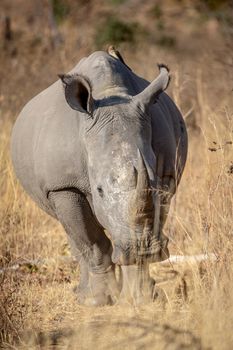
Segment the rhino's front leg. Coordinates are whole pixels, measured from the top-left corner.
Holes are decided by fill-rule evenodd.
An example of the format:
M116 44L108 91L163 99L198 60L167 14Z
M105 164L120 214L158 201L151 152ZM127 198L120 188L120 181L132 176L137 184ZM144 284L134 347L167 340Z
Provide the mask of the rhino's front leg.
M77 287L78 293L79 301L84 304L93 306L111 304L115 302L118 295L117 283L115 279L114 266L111 260L111 244L104 231L97 222L94 216L87 200L78 190L72 189L70 190L65 190L50 192L49 198L55 213L58 219L62 224L69 238L73 251L80 261L80 271L81 273L79 286Z

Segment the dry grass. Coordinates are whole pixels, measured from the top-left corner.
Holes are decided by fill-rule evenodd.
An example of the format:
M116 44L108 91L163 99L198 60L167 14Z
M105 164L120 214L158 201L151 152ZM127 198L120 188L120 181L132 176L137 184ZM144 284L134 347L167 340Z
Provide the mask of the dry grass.
M107 307L96 310L81 307L77 305L72 289L78 278L78 274L73 265L62 262L57 258L62 255L69 255L65 236L60 225L40 211L25 194L14 178L9 159L8 146L11 123L4 122L0 139L1 145L1 209L1 235L0 246L2 266L7 266L23 259L48 258L55 260L38 266L28 265L14 271L7 271L1 278L1 342L12 343L15 338L23 348L31 344L30 348L47 348L53 343L62 349L78 348L83 349L94 347L100 349L107 347L120 349L123 345L130 349L151 348L168 349L199 349L207 347L215 349L229 349L233 344L232 328L233 316L233 297L231 292L233 287L233 261L232 223L233 203L231 163L232 147L232 116L226 108L213 111L208 105L200 106L202 121L198 134L190 134L189 158L179 191L173 203L167 228L171 240L170 244L172 253L187 254L215 252L220 258L216 264L206 263L200 268L191 265L183 271L174 267L165 272L169 277L172 270L178 271L174 280L160 286L165 292L165 301L156 303L152 306L136 307ZM207 149L216 148L216 152Z
M171 66L173 77L170 93L181 108L184 114L188 113L186 122L189 126L189 155L184 175L177 194L173 201L165 231L170 238L170 250L172 254L189 254L214 253L219 257L217 262L205 262L201 266L191 265L182 268L175 266L157 271L156 267L152 267L152 275L167 275L168 281L160 285L161 297L152 305L137 306L127 305L93 309L79 306L72 291L78 280L78 271L74 263L58 258L70 256L65 235L60 225L41 211L26 195L14 177L9 156L9 143L11 128L20 105L35 93L44 88L55 79L55 73L68 70L90 47L83 46L71 54L75 42L68 38L66 45L56 51L47 51L39 46L32 50L28 38L20 55L9 59L9 50L0 59L5 65L2 75L5 84L0 96L2 103L0 119L0 267L6 269L0 276L0 346L7 348L54 349L193 349L231 349L233 345L232 325L233 321L233 231L232 227L233 201L233 172L232 168L233 132L233 109L230 91L232 87L229 78L232 68L214 60L215 50L212 55L201 52L196 61L188 56L181 57L181 51L174 52L163 50L145 43L141 50L125 48L126 60L138 73L150 79L155 76L155 61L163 61ZM7 270L8 266L35 259L48 259L40 264L26 263L16 270ZM17 66L17 73L7 85L7 73ZM71 28L65 23L61 30L64 37ZM29 75L25 74L30 64Z

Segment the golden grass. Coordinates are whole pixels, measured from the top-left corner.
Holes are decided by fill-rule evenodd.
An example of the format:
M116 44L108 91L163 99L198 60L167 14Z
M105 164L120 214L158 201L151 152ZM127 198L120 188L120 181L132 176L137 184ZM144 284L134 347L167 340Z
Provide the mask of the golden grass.
M217 262L206 262L199 266L190 265L184 269L174 266L167 270L167 274L176 271L176 278L160 286L165 294L152 305L136 306L131 305L107 307L94 309L78 306L72 290L78 279L78 272L73 264L59 260L59 256L70 255L63 230L59 224L45 214L29 199L15 179L9 158L9 141L11 122L3 122L0 137L0 192L1 196L0 209L0 252L1 266L6 267L23 259L47 258L47 262L40 265L27 264L15 271L7 270L1 274L0 320L2 345L14 348L47 349L53 345L58 349L120 349L124 347L128 349L203 349L230 349L233 345L232 325L233 321L233 249L232 232L233 194L232 190L233 176L230 168L232 159L232 112L220 106L214 110L207 104L203 104L205 90L197 101L201 116L198 132L190 128L189 155L183 179L177 194L173 201L166 230L170 238L170 248L172 253L183 254L215 253L219 258ZM181 98L178 90L173 94L178 103ZM199 88L203 82L198 81Z

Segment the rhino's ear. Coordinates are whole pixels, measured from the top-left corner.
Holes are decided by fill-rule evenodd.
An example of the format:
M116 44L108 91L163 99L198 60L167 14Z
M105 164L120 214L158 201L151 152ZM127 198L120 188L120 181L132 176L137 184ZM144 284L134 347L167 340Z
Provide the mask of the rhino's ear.
M77 74L72 75L68 75L70 74L64 75L60 74L59 77L62 81L64 86L65 97L67 102L70 106L71 108L79 111L80 112L85 113L92 114L94 106L94 101L92 95L92 88L90 83L87 78L84 77Z
M146 87L142 92L135 96L133 98L134 101L141 104L145 106L150 106L150 105L155 103L157 99L161 92L163 92L168 87L170 80L169 69L166 65L162 64L158 64L158 67L160 72L159 76Z

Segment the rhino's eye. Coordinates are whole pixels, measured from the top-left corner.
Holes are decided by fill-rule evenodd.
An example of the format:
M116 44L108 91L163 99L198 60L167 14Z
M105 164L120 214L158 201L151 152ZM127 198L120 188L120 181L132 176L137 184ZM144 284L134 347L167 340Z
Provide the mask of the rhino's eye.
M101 198L102 196L103 198L104 194L103 190L101 186L98 186L97 189L98 192Z

